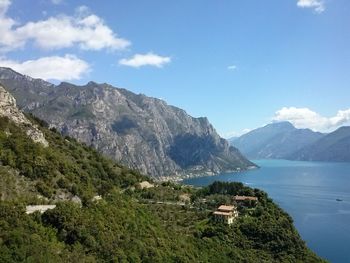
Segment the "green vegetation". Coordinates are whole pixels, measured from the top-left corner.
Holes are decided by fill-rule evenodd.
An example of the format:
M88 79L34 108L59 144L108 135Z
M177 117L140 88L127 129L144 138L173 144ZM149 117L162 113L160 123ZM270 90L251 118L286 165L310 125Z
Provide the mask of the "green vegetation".
M44 148L42 145L35 143L28 138L24 132L6 118L0 118L0 161L3 166L7 166L17 170L21 176L23 176L35 183L36 189L40 194L49 199L53 199L58 195L63 193L77 195L85 202L97 194L103 195L114 187L127 187L146 178L137 172L116 164L110 160L97 153L94 149L85 145L79 143L74 139L67 137L64 138L55 131L51 131L46 128L42 128L46 138L49 141L50 147ZM44 122L37 120L35 121L43 127L46 126Z
M99 154L94 150L70 138L63 138L57 132L50 130L39 120L33 120L40 125L50 146L46 148L29 140L26 135L7 119L0 117L0 180L1 184L0 219L0 262L322 262L305 245L294 228L290 217L271 201L263 191L246 187L240 183L223 183L217 182L207 187L199 189L172 183L155 184L153 188L141 189L137 183L150 179L113 162ZM260 199L255 207L240 207L240 217L230 226L216 223L211 219L212 210L222 203L231 203L234 194L254 195ZM37 212L30 215L25 214L25 204L56 203L57 207L42 214ZM82 200L82 206L69 201L59 201L61 196L68 197L78 195ZM94 195L101 195L103 200L93 201ZM190 199L183 202L184 195Z

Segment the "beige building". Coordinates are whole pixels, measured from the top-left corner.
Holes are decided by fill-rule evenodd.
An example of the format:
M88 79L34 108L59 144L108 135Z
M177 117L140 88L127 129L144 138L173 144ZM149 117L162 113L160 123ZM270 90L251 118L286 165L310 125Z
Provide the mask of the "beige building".
M222 222L230 225L231 224L233 223L235 218L238 217L238 212L235 206L232 206L222 205L213 213L214 215L214 217L217 222Z

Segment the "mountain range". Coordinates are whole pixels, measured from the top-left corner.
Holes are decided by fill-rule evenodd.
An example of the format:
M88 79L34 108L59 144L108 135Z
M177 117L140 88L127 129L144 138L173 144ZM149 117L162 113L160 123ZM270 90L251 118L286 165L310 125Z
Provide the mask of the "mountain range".
M47 122L51 127L57 129L62 135L68 135L96 148L97 150L131 168L138 170L142 173L158 178L173 176L190 176L208 174L248 169L256 166L244 157L235 147L230 146L226 140L220 137L206 118L194 118L187 114L184 110L168 105L165 101L140 94L135 94L127 90L114 87L110 85L90 82L83 86L79 86L64 82L58 85L53 84L40 79L35 79L18 73L8 68L0 68L0 81L15 98L20 109L30 113Z
M282 159L286 158L293 153L301 149L305 146L316 141L324 136L322 133L314 132L309 129L297 129L289 122L280 122L276 123L272 123L260 128L258 128L247 133L232 141L232 144L239 149L249 158L254 159Z
M339 128L333 132L326 135L321 138L315 142L308 145L291 155L289 158L294 160L317 161L325 161L346 162L350 162L350 126L345 126Z
M251 131L235 139L231 140L231 144L238 148L244 154L251 159L284 159L310 161L336 161L341 162L346 161L350 161L350 127L342 127L333 132L326 134L313 131L309 129L297 129L289 122L276 122L264 126Z

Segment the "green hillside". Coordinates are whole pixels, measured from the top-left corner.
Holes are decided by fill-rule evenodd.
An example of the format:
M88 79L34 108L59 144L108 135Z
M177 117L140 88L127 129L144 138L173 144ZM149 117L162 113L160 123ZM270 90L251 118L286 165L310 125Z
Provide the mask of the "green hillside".
M262 191L246 187L240 183L217 183L201 189L170 183L157 183L102 156L92 149L70 138L63 138L57 132L49 130L44 123L31 117L33 121L39 124L49 144L46 148L30 140L25 133L6 118L0 118L0 188L1 192L0 211L0 262L318 262L322 261L308 249L296 231L291 218L283 211ZM254 195L260 200L255 207L239 207L239 217L232 225L228 226L214 222L211 217L213 209L223 203L228 204L232 202L232 195ZM25 213L28 204L56 204L56 208L41 214L37 212L29 215ZM138 183L145 180L154 184L153 188L141 189ZM81 204L71 201L75 198L81 199ZM102 196L102 200L93 200L96 195Z

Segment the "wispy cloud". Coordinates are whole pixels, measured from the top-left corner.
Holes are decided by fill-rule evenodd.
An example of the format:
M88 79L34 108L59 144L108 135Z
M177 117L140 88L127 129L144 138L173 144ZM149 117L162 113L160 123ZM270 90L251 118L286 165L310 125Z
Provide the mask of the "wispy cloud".
M52 3L56 5L58 5L62 3L64 1L62 0L51 0Z
M237 66L235 65L229 65L227 68L227 69L232 71L237 70Z
M297 5L298 7L305 8L311 8L315 10L315 12L320 13L324 12L325 11L325 7L324 2L323 0L298 0Z
M152 66L160 68L167 64L171 62L171 58L169 57L161 56L150 52L146 54L136 54L132 57L127 59L126 58L119 60L119 64L122 65L137 68L144 66Z
M295 127L300 128L309 128L315 131L327 132L335 129L343 125L349 124L350 120L350 108L345 110L339 110L335 116L329 117L325 117L313 111L308 108L284 107L282 109L278 110L273 118L274 121L288 121L292 123Z
M20 62L12 60L0 59L0 66L9 67L23 74L28 75L35 78L40 78L45 80L49 80L49 79L62 81L65 80L74 80L79 79L90 70L89 64L73 55L66 55L62 57L58 56L43 57L36 60L31 60Z
M19 25L17 21L7 16L7 11L11 3L9 0L0 0L0 49L4 52L16 49L25 46L29 41L33 41L36 46L45 49L56 49L67 48L76 46L82 49L89 50L99 50L103 49L118 50L124 49L131 44L128 40L121 38L109 27L105 23L101 18L89 12L86 7L82 8L78 8L74 16L61 15L33 22L29 22L23 25Z

